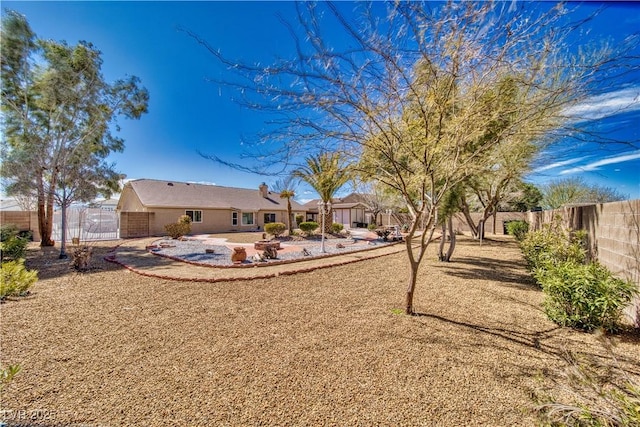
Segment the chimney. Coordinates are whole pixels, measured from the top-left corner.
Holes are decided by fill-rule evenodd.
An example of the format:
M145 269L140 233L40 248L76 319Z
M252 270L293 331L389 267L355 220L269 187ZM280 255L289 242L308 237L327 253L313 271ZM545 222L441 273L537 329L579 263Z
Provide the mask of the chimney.
M268 198L268 194L269 194L268 190L268 186L263 182L259 187L260 195L264 198Z

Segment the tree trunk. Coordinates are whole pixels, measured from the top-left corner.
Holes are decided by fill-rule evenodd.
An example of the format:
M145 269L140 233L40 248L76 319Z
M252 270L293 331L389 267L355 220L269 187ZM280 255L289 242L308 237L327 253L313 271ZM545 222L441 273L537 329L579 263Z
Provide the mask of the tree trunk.
M405 313L408 315L414 315L415 313L413 303L413 299L416 286L419 266L426 251L426 249L434 234L436 227L433 225L427 237L425 230L420 238L420 246L418 254L414 258L413 245L413 240L415 233L418 220L414 219L414 224L412 224L410 233L405 240L405 243L407 251L407 256L410 266L410 274L406 296L406 302ZM429 220L429 225L431 225L431 220Z
M52 230L52 222L48 216L47 211L49 207L48 201L45 196L44 185L42 181L42 177L38 177L37 202L38 227L41 238L40 247L47 247L54 246L54 242L51 238Z
M485 237L485 221L484 219L480 219L477 226L477 238L482 241Z
M334 210L330 209L325 214L323 210L321 214L322 215L324 215L324 233L327 234L332 232L333 216L333 211ZM322 222L322 217L321 220Z
M417 272L419 264L410 259L410 274L407 291L406 298L406 304L405 313L408 315L415 315L413 304L413 300L417 279Z
M452 216L448 216L446 220L442 225L442 236L439 248L439 252L438 259L443 262L449 262L455 249L456 239L455 234L453 230L453 225ZM449 241L448 248L446 253L444 253L445 242L448 236Z
M455 249L456 243L456 236L453 229L453 223L451 215L448 219L448 223L449 235L450 240L449 247L447 253L445 257L446 262L450 262L452 256Z
M292 208L290 200L290 198L287 198L287 208L288 228L289 234L290 236L293 230L292 223L293 223L292 218Z
M440 240L438 252L438 257L439 261L445 261L444 248L447 235L447 232L446 225L443 221L442 226L441 238Z
M66 240L67 222L66 218L67 210L67 206L66 202L62 202L61 211L62 216L61 221L61 231L60 250L59 259L67 259L68 257L66 250Z
M493 233L494 235L498 234L496 230L497 224L497 205L494 209L492 216L493 216Z
M478 234L478 229L475 224L472 217L471 216L469 211L468 206L465 205L461 210L470 229L472 236L472 237L477 238Z

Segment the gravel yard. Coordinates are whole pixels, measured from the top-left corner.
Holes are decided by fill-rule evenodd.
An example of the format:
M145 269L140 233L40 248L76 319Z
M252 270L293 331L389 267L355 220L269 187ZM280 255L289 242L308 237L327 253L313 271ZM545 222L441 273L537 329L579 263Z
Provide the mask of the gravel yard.
M481 246L467 238L460 238L452 263L437 263L433 244L423 265L415 300L420 315L411 317L396 313L402 309L408 272L404 253L298 274L267 279L211 283L174 281L141 276L98 259L93 270L83 274L70 271L67 262L57 261L57 250L32 248L27 265L41 272L30 296L1 304L1 365L19 363L23 369L1 393L2 417L10 425L88 426L242 426L261 425L498 426L535 425L532 394L542 387L549 387L565 364L561 356L567 349L592 355L604 362L611 360L594 335L558 328L541 311L542 292L530 281L516 244L508 239L487 241ZM636 334L617 336L614 351L621 366L632 375L640 376L640 340ZM107 253L108 247L95 247L97 257Z
M255 255L262 253L264 251L254 249L253 244L260 239L255 233L240 233L234 236L225 234L226 238L221 238L216 234L212 239L207 236L200 236L186 240L162 239L152 242L157 247L151 250L156 255L187 261L196 264L214 266L230 266L234 264L231 259L234 247L243 246L247 254L247 259L240 264L247 266L255 265L257 263L275 263L285 261L297 261L319 256L336 255L360 251L385 246L393 242L385 242L373 233L367 233L370 240L334 237L330 235L325 239L324 252L322 250L320 238L299 240L293 240L281 242L281 248L277 250L278 255L276 259L266 259L262 258L258 261L254 259ZM211 254L204 251L210 250ZM250 239L254 241L246 242Z

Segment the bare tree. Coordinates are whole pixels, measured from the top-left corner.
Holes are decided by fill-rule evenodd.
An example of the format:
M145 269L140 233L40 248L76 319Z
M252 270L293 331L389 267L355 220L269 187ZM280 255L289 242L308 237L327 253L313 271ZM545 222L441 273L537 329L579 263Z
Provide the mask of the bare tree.
M365 178L377 180L402 197L412 218L406 248L410 272L406 295L406 313L415 313L413 298L420 265L436 225L436 212L445 194L457 184L484 171L493 163L492 153L506 141L527 139L540 143L557 136L552 130L561 128L566 121L567 108L585 98L603 69L612 70L629 58L605 48L584 50L585 54L573 54L568 45L576 40L569 37L577 24L569 19L563 6L536 7L528 3L452 2L444 4L422 2L358 3L355 11L345 12L341 4L297 3L298 27L288 23L294 43L294 58L278 59L266 66L231 60L196 34L190 34L220 61L231 68L233 77L214 80L235 88L245 95L240 100L247 106L279 116L266 136L274 150L269 162L283 168L310 152L330 150L341 153ZM330 39L323 30L326 23L333 24Z
M366 205L371 214L371 222L376 225L382 225L378 220L379 216L386 210L393 210L396 206L394 197L389 193L388 188L382 185L377 181L361 181L358 179L354 180L353 187L357 193L358 201Z

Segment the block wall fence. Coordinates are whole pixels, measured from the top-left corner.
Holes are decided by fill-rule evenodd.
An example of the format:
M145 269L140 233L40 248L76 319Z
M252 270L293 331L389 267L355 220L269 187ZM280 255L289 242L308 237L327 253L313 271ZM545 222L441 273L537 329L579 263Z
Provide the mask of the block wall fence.
M0 211L0 224L15 224L20 231L31 231L33 241L40 241L37 213L36 211Z
M581 229L588 232L588 256L592 259L597 260L618 277L632 281L640 289L640 200L636 200L581 206L571 206L551 211L529 212L526 219L529 223L532 230L539 230L543 225L551 222L555 216L560 216L564 225L573 229ZM624 313L632 320L636 327L640 327L640 296L633 303Z

